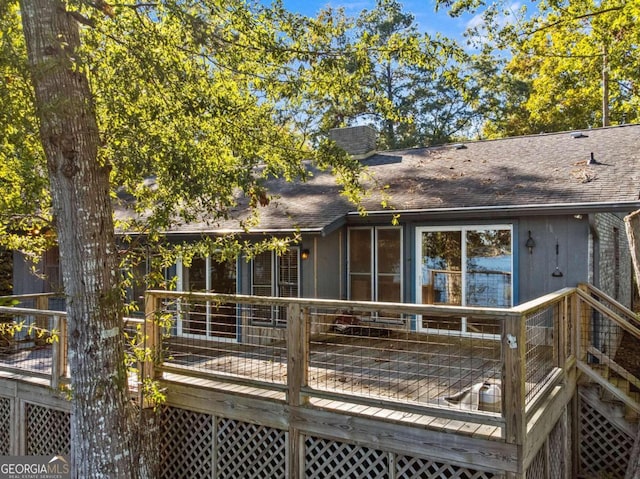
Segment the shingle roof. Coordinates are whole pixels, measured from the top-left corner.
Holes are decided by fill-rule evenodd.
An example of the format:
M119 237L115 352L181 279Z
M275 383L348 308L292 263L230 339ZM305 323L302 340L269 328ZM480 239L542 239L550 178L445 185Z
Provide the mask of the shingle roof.
M380 183L389 185L390 204L400 213L407 210L427 212L442 209L509 207L517 208L533 205L604 205L610 203L629 203L629 211L640 207L640 125L623 126L586 130L581 138L569 132L536 135L484 141L475 141L454 145L381 152L362 161ZM279 180L270 184L271 191L279 197L260 211L260 224L256 231L292 230L294 225L303 230L322 230L342 220L356 209L341 196L333 178L327 173L317 173L308 183L289 183ZM228 222L216 226L201 224L177 226L175 232L199 232L237 229L237 223ZM364 202L368 210L380 210L379 198L375 194ZM596 163L589 164L592 155Z

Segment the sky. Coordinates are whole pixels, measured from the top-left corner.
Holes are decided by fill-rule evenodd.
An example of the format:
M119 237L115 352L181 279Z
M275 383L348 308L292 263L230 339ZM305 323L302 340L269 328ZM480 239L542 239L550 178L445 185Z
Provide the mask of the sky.
M400 2L406 11L414 15L418 29L431 35L439 32L448 37L461 40L464 31L470 23L477 21L477 17L467 14L457 18L450 17L444 9L435 13L435 2L431 0L401 0ZM348 16L357 16L364 9L370 10L375 8L375 0L357 0L351 1L329 0L284 0L284 4L287 9L309 16L315 16L318 11L325 7L330 6L334 8L342 7Z

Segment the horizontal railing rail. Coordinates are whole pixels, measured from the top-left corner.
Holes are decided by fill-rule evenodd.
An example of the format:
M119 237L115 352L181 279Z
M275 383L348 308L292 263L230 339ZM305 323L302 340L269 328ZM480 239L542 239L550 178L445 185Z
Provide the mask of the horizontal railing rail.
M67 312L46 308L50 299L60 298L57 293L5 296L1 298L39 306L41 307L0 306L0 323L4 323L5 327L0 333L0 371L22 377L29 377L46 380L53 389L57 389L71 380L68 364L67 333ZM127 348L133 355L133 341L144 347L146 342L146 326L148 322L143 318L133 318L125 317L124 322L124 331L128 333ZM139 365L133 365L130 386L133 391L139 391L138 377L141 382L144 378L137 372L143 369Z
M577 336L578 357L577 366L579 370L613 396L637 413L640 413L640 373L634 359L640 346L640 325L636 314L624 307L602 292L588 285L581 285L576 295L582 325Z

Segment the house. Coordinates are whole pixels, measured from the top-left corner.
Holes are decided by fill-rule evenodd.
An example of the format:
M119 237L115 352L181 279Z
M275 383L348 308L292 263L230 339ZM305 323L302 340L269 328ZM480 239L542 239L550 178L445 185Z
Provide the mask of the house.
M625 305L631 306L633 288L630 257L622 217L640 207L640 124L463 143L433 147L375 152L375 132L365 125L333 131L333 138L342 147L359 158L379 185L386 185L390 208L381 208L379 192L364 200L368 212L364 217L341 195L331 174L316 171L306 184L274 180L270 186L276 198L259 211L260 223L249 232L250 237L301 235L300 243L281 256L266 251L249 261L218 263L208 258L196 258L188 268L178 263L175 269L178 290L200 290L268 296L361 300L508 308L577 283L591 283ZM42 262L49 279L35 278L22 262L16 260L14 294L45 292L58 280L57 255L52 251ZM240 231L235 221L211 225L207 223L177 224L167 236L177 242ZM238 333L235 314L231 314L226 324L194 333L235 337ZM276 327L280 322L278 308L266 308L253 320ZM427 324L412 324L416 331L431 327ZM188 325L178 324L178 331L189 330Z
M341 197L332 176L317 171L307 184L272 182L272 191L278 196L260 211L260 224L246 235L254 240L299 234L302 240L285 254L261 253L251 259L220 263L206 256L169 268L179 291L146 291L148 319L128 318L128 325L143 328L146 344L159 354L138 369L139 377L156 377L168 395L158 421L164 477L439 477L519 478L624 477L640 414L640 372L633 361L640 339L636 314L623 306L632 304L632 273L622 216L640 208L639 125L625 126L375 153L373 133L365 126L336 131L333 138L363 161L376 184L387 186L390 208L382 210L376 192L366 199L367 215L363 216ZM56 395L57 384L69 378L63 337L62 343L7 354L0 362L0 427L9 432L2 454L49 453L49 443L67 452L69 403ZM16 294L53 290L59 271L55 249L42 262L49 281L30 277L17 260ZM240 231L233 221L212 226L204 223L176 224L168 236L177 242ZM51 310L51 302L38 316L64 328L66 314ZM34 310L13 308L13 315L30 318ZM202 290L236 295L189 293Z

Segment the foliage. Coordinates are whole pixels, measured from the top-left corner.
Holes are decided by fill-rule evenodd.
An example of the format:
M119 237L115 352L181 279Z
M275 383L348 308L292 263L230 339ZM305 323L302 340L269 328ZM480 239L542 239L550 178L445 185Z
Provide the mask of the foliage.
M322 111L321 128L330 128L365 122L373 123L380 132L379 149L386 149L443 143L465 133L476 115L470 107L475 91L467 86L463 69L469 58L453 41L439 36L434 37L418 32L413 15L406 13L397 0L378 0L374 9L362 11L356 19L345 18L340 11L326 10L320 15L331 19L342 28L336 44L346 53L347 62L329 64L332 69L339 68L344 83L336 96L314 97L314 105Z
M13 263L13 252L4 248L0 247L0 296L3 296L11 294L13 287L12 283L13 277L12 273Z
M485 23L480 31L473 32L481 35L485 48L489 45L508 51L510 55L491 58L493 75L488 76L480 73L485 93L484 99L487 116L484 135L492 137L586 128L637 121L639 97L637 86L638 47L640 43L640 30L637 25L640 8L636 2L615 0L597 1L588 0L570 1L549 0L537 3L538 10L528 17L523 12L508 22L499 13L499 7L489 7L484 13ZM490 65L485 61L479 71Z
M32 233L41 230L51 219L48 215L50 200L47 190L48 184L33 102L33 97L26 60L24 37L21 33L19 14L17 7L13 2L0 2L0 126L0 200L0 242L11 249L18 249L28 246L41 252L45 248L46 238Z
M34 338L41 339L50 344L60 340L59 331L40 327L34 322L27 323L25 320L19 321L11 320L13 321L8 321L0 322L0 336L7 337L12 337L25 330L27 336ZM12 301L2 305L4 306L15 306L18 301Z
M348 197L356 201L360 198L359 164L335 147L325 138L316 136L308 117L300 114L303 105L319 93L329 95L341 89L340 76L326 69L328 60L343 55L337 50L319 51L317 45L331 44L341 28L328 19L312 20L287 13L278 3L269 8L256 3L211 1L192 3L168 1L156 4L118 5L103 11L77 3L74 15L88 26L82 29L84 47L77 64L90 78L102 139L100 160L111 169L114 200L142 215L122 214L120 228L145 233L152 242L174 222L206 218L211 223L228 218L232 209L245 203L256 210L270 202L266 184L269 178L306 179L310 173L302 161L309 159L322 168L331 168ZM4 128L0 137L7 146L2 151L0 228L19 233L22 243L11 246L26 248L24 232L51 221L43 156L37 132L31 88L27 74L17 9L12 3L6 3L2 28L2 66L6 80L0 87ZM30 247L43 235L32 235ZM255 219L248 219L242 223L248 228Z

